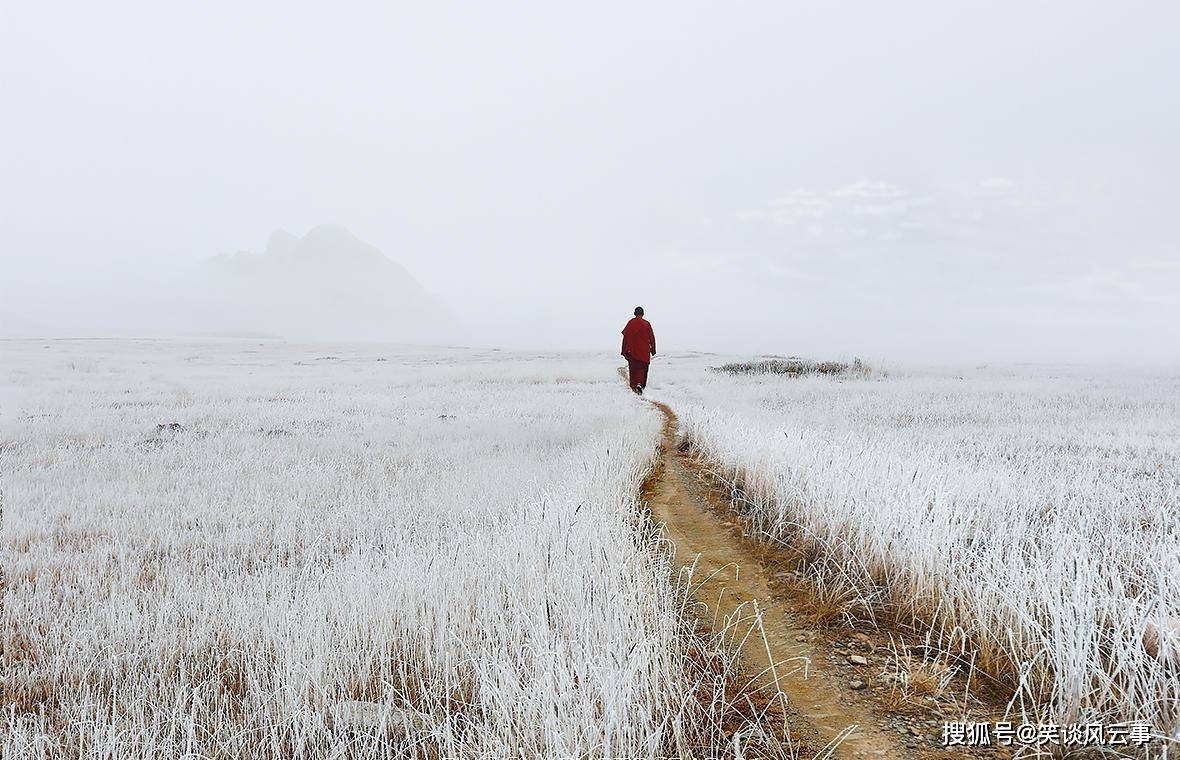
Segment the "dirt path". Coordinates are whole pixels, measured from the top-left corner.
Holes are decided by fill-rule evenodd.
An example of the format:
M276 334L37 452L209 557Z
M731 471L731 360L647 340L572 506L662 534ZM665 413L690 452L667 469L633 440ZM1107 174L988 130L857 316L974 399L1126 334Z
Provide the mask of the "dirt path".
M666 405L652 402L665 416L660 459L644 487L643 499L657 521L665 523L665 536L674 543L676 564L691 567L694 598L708 609L708 620L740 619L739 630L748 630L759 614L763 623L742 644L743 663L764 695L772 696L780 692L786 696L786 719L791 741L799 743L802 757L822 756L826 747L837 745L830 756L838 758L937 758L962 756L929 746L930 736L921 746L914 737L883 728L886 722L869 698L852 688L858 677L866 681L872 678L873 666L852 664L847 656L834 656L829 635L814 630L764 562L757 545L744 537L702 477L690 456L677 448L675 415Z

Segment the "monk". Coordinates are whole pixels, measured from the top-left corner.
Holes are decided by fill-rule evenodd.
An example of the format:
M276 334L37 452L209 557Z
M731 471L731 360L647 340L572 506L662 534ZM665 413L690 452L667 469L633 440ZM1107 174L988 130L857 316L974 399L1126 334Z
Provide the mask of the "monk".
M651 359L656 353L656 344L653 330L649 322L643 318L644 308L638 305L634 310L634 316L626 325L622 332L623 336L621 354L628 362L629 384L634 392L641 395L646 385L649 366Z

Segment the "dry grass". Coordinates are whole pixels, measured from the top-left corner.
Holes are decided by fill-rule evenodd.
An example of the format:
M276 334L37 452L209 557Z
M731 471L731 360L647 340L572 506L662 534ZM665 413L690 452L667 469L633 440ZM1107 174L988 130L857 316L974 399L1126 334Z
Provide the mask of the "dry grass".
M813 375L839 376L844 375L865 377L873 370L858 358L850 362L813 360L797 357L788 357L728 363L711 369L717 372L732 374L761 375L781 375L795 377Z
M675 406L694 453L715 463L752 531L783 542L807 558L806 573L831 589L823 614L830 618L844 613L846 590L854 616L870 610L878 621L908 634L929 632L934 646L955 657L966 657L995 684L1007 685L1003 700L1028 719L1057 723L1142 720L1167 736L1180 731L1179 670L1145 644L1154 621L1172 618L1180 607L1180 557L1174 550L1180 489L1175 376L1148 372L1115 375L1053 369L921 374L836 382L822 375L787 380L772 374L749 378L702 373L699 359L683 370L664 368L668 386L659 399ZM946 675L930 662L901 662L911 692Z
M158 757L244 758L631 757L708 754L733 737L731 665L719 639L700 637L682 613L683 590L676 587L654 527L637 512L635 496L658 435L658 418L596 362L455 351L385 353L390 362L333 347L337 361L309 361L326 352L297 346L113 341L0 346L0 385L16 386L22 410L2 432L4 582L0 602L0 752L5 758Z

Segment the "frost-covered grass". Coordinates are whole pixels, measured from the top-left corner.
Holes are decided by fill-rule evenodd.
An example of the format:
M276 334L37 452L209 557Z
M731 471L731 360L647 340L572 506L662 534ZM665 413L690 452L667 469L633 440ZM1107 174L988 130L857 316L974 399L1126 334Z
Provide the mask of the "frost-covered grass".
M824 583L850 592L847 597L925 620L946 645L965 644L981 665L1003 678L1014 698L1013 709L1052 722L1147 720L1173 737L1180 728L1180 478L1180 372L1050 368L891 371L887 377L783 377L772 374L726 375L706 371L715 357L681 357L653 367L649 394L677 410L684 435L742 491L751 527L815 555L812 573Z
M393 756L642 757L695 752L716 739L706 652L686 627L665 554L635 510L635 496L658 437L659 417L620 385L612 358L226 342L100 341L0 341L0 473L3 492L0 684L0 752L5 757L375 758Z

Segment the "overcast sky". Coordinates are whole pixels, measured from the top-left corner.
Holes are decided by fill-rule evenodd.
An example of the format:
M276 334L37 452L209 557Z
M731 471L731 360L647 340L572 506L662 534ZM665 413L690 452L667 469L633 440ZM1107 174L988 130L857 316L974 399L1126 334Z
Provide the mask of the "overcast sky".
M301 235L319 223L339 223L385 252L449 305L472 343L512 346L616 348L618 331L636 303L644 304L665 348L940 360L1046 359L1180 361L1180 44L1180 4L1172 2L800 3L470 3L108 2L6 2L0 9L0 320L70 327L152 322L152 314L125 314L128 292L158 287L214 253L261 249L277 227Z

